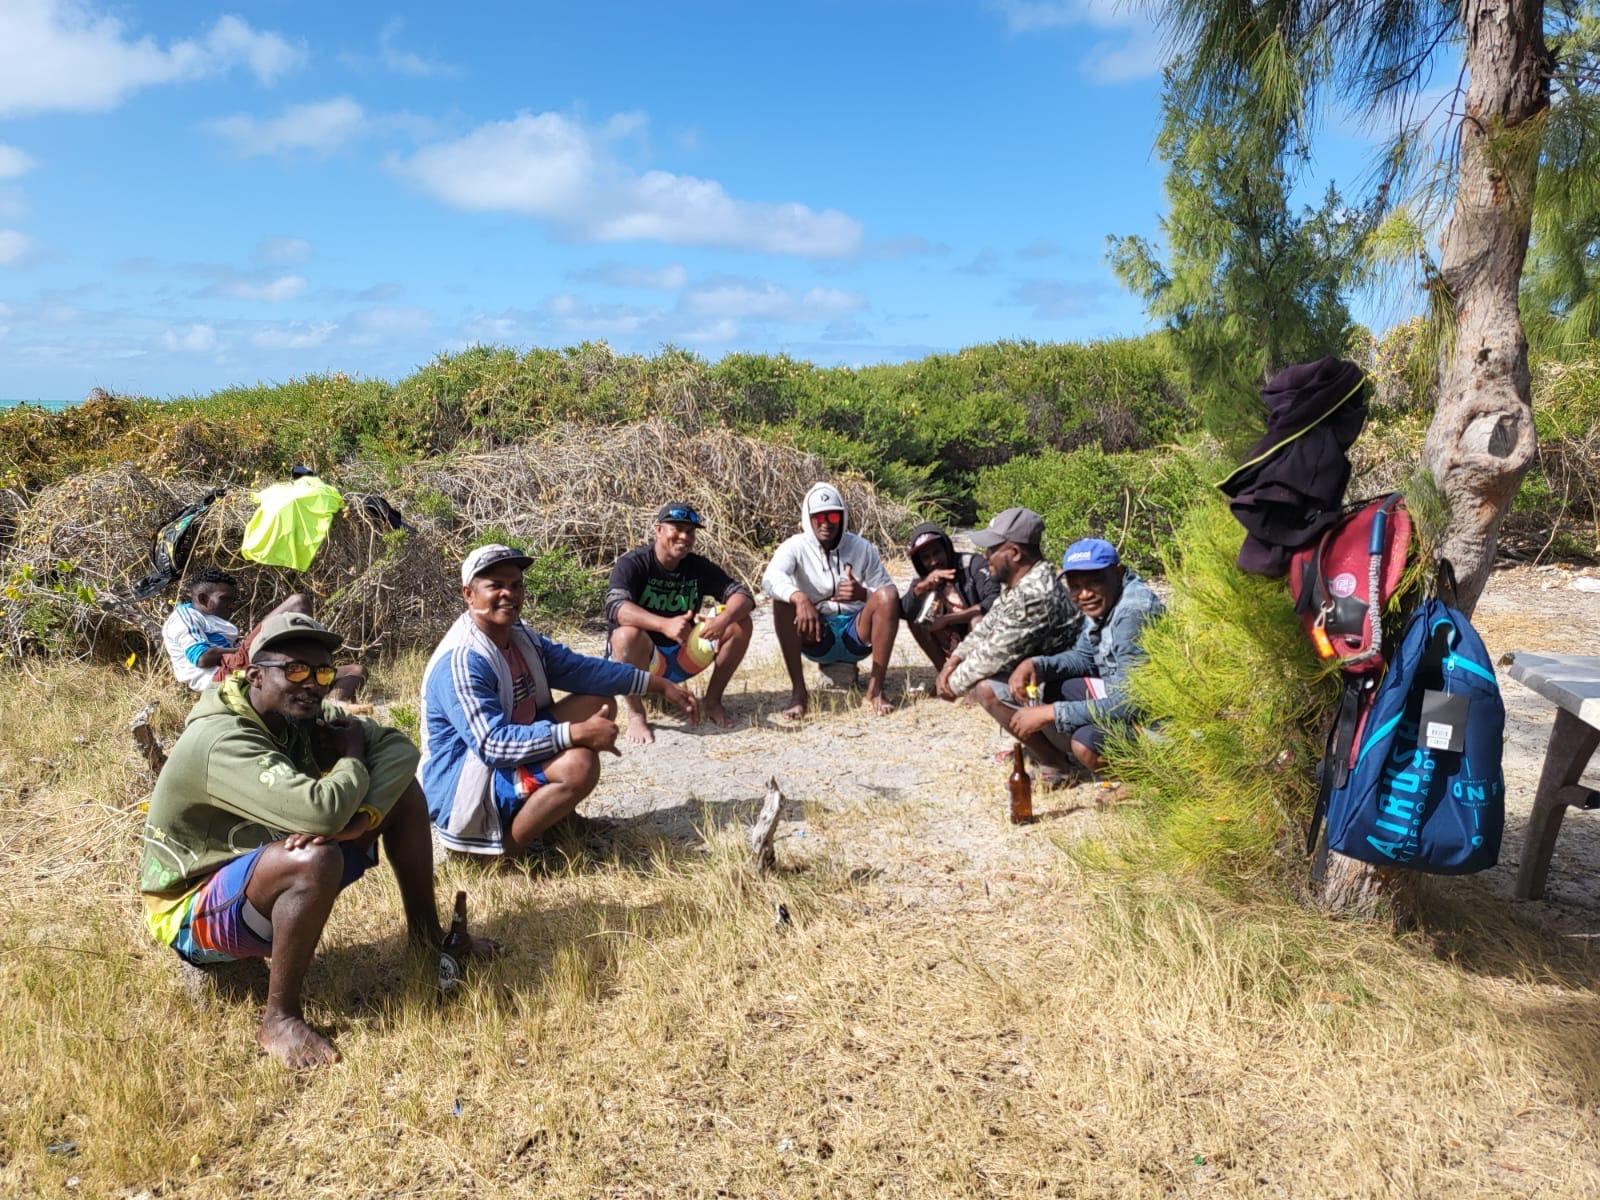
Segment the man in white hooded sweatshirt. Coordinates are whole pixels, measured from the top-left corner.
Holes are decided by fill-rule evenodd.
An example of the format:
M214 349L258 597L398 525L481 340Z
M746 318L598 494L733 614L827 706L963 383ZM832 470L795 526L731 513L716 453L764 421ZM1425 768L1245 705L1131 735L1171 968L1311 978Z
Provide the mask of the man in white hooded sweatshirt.
M782 714L791 720L804 716L809 699L804 672L803 657L823 666L838 663L856 664L870 655L872 668L864 702L881 716L892 710L882 690L899 623L899 595L875 547L849 530L843 495L829 483L816 483L808 492L802 504L801 531L781 544L762 578L762 589L774 602L774 626L792 684L791 701Z

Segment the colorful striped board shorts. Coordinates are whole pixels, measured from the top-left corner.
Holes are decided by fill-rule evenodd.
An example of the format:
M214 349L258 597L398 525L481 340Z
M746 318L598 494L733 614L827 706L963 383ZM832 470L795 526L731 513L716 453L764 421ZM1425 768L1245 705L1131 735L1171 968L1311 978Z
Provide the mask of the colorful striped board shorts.
M211 875L190 897L188 908L171 946L183 959L198 965L272 956L271 920L256 910L246 897L247 887L266 845L228 862ZM344 860L340 891L351 885L377 862L376 842L363 850L341 843Z

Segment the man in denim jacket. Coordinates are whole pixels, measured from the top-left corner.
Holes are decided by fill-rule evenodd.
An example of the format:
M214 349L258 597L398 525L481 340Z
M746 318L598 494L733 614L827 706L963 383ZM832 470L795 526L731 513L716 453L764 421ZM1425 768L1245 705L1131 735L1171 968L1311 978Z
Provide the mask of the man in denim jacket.
M1133 722L1137 715L1128 693L1129 674L1146 656L1141 642L1145 627L1165 610L1149 586L1123 566L1116 548L1102 539L1083 539L1069 547L1062 560L1069 594L1088 619L1073 646L1057 654L1024 659L1012 672L1006 685L1009 729L1045 767L1065 769L1077 764L1095 773L1103 769L1106 730ZM1037 689L1036 702L1022 703L1032 685Z

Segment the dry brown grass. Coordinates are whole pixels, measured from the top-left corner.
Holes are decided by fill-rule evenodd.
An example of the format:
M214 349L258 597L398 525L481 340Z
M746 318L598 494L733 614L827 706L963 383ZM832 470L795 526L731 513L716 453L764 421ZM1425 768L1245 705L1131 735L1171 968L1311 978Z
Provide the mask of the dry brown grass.
M397 891L380 871L340 901L310 981L312 1020L333 1027L345 1061L308 1077L289 1078L253 1053L254 999L221 993L193 1002L178 989L169 955L144 941L134 885L143 780L122 721L145 698L163 697L170 727L182 703L164 677L89 665L57 664L0 679L0 792L9 816L0 861L0 1192L105 1196L1169 1196L1593 1196L1600 1192L1600 1013L1593 959L1574 959L1512 927L1447 938L1444 953L1279 907L1236 908L1173 884L1122 885L1078 875L1064 854L1013 873L1008 889L967 888L958 902L913 904L824 860L794 861L770 882L747 877L731 830L708 828L702 844L632 844L609 858L579 851L528 878L447 864L439 888L468 887L475 914L511 946L505 961L471 979L458 1002L442 1006L401 942ZM891 816L906 855L945 797L927 795ZM419 662L412 657L374 682L402 700L413 695ZM872 814L807 812L826 840ZM795 917L786 931L771 922L778 899Z

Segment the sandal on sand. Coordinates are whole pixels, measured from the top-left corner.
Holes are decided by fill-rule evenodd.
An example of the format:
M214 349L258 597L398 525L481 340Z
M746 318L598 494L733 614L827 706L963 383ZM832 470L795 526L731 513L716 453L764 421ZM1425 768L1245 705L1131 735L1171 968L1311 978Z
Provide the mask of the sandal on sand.
M1078 772L1042 766L1038 770L1037 782L1042 789L1048 791L1073 789L1086 782L1086 778Z
M1107 807L1127 798L1128 792L1126 785L1119 781L1107 780L1096 781L1095 787L1094 800L1097 807Z

